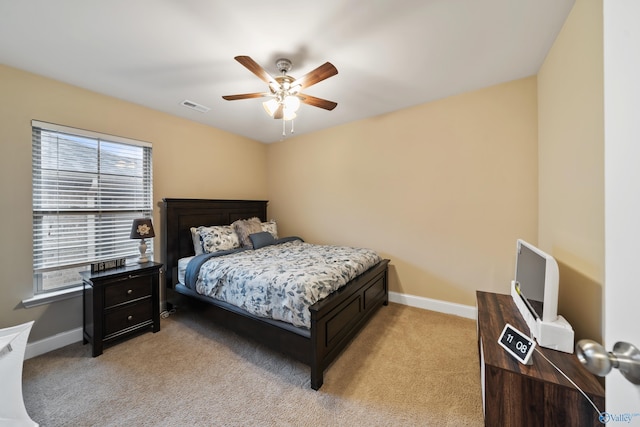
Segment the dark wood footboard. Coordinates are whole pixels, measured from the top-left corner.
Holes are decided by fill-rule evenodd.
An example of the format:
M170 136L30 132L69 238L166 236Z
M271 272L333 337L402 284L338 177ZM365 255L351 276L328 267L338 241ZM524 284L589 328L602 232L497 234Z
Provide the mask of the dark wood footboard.
M311 386L315 391L323 385L323 372L348 344L371 316L378 307L388 304L388 266L389 260L382 260L380 263L352 281L346 286L310 307L311 319Z
M222 304L216 300L196 294L185 288L176 287L178 259L193 255L193 248L189 228L204 225L227 225L237 219L256 216L265 222L267 201L183 199L164 199L162 205L162 260L167 269L165 275L167 289L174 288L177 292L208 303L212 306L210 312L214 321L238 333L253 339L272 349L283 353L311 367L311 386L315 391L322 386L324 371L364 326L366 322L380 306L388 304L388 260L383 260L329 296L310 307L311 321L311 331L299 331L289 325L285 327L275 322L256 317L237 308Z

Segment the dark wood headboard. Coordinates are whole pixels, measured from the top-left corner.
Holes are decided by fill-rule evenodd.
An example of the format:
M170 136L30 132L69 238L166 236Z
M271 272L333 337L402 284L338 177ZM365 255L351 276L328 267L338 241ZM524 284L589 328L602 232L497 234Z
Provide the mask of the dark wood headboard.
M247 200L218 200L196 199L180 199L164 198L161 204L162 234L162 261L165 266L165 283L168 288L172 288L178 282L177 265L180 258L194 255L193 243L190 231L190 227L222 225L228 225L239 219L245 219L253 217L257 217L266 222L267 214L267 201Z

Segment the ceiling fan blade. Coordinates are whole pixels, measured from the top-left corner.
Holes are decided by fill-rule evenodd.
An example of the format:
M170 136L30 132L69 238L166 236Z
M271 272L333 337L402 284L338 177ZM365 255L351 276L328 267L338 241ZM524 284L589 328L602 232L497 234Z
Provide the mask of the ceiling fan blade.
M274 78L262 67L251 58L248 56L236 56L234 59L244 66L258 77L265 82L269 84L276 82Z
M235 100L248 99L266 97L271 95L267 93L248 93L244 94L230 95L222 96L223 99L228 100Z
M327 100L304 94L298 94L298 96L303 103L316 107L322 108L328 110L333 110L337 105L337 103L332 101Z
M301 89L303 89L324 80L337 74L338 74L338 71L334 65L329 62L327 62L313 70L291 83L292 87L296 86L300 86Z

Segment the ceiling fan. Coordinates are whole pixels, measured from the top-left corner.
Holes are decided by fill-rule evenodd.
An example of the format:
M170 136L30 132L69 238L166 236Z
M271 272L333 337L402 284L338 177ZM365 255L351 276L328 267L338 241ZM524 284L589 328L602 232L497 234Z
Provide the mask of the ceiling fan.
M303 89L338 74L338 70L331 63L327 62L297 79L287 74L293 64L289 59L281 58L276 61L276 66L282 75L273 77L261 66L248 56L237 56L233 58L262 80L268 84L269 92L239 94L222 96L226 100L235 100L268 97L272 99L263 103L265 109L274 119L291 120L295 117L301 102L316 107L332 110L336 107L337 103L301 93Z

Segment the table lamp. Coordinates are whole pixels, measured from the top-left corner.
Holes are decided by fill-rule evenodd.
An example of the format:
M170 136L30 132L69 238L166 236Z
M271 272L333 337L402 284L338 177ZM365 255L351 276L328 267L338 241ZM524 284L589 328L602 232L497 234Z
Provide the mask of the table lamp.
M155 235L151 218L142 218L138 219L134 219L132 226L130 238L133 239L140 239L140 243L139 248L140 256L137 263L145 263L149 261L146 251L147 249L147 245L145 241L146 238L151 238L155 237Z

